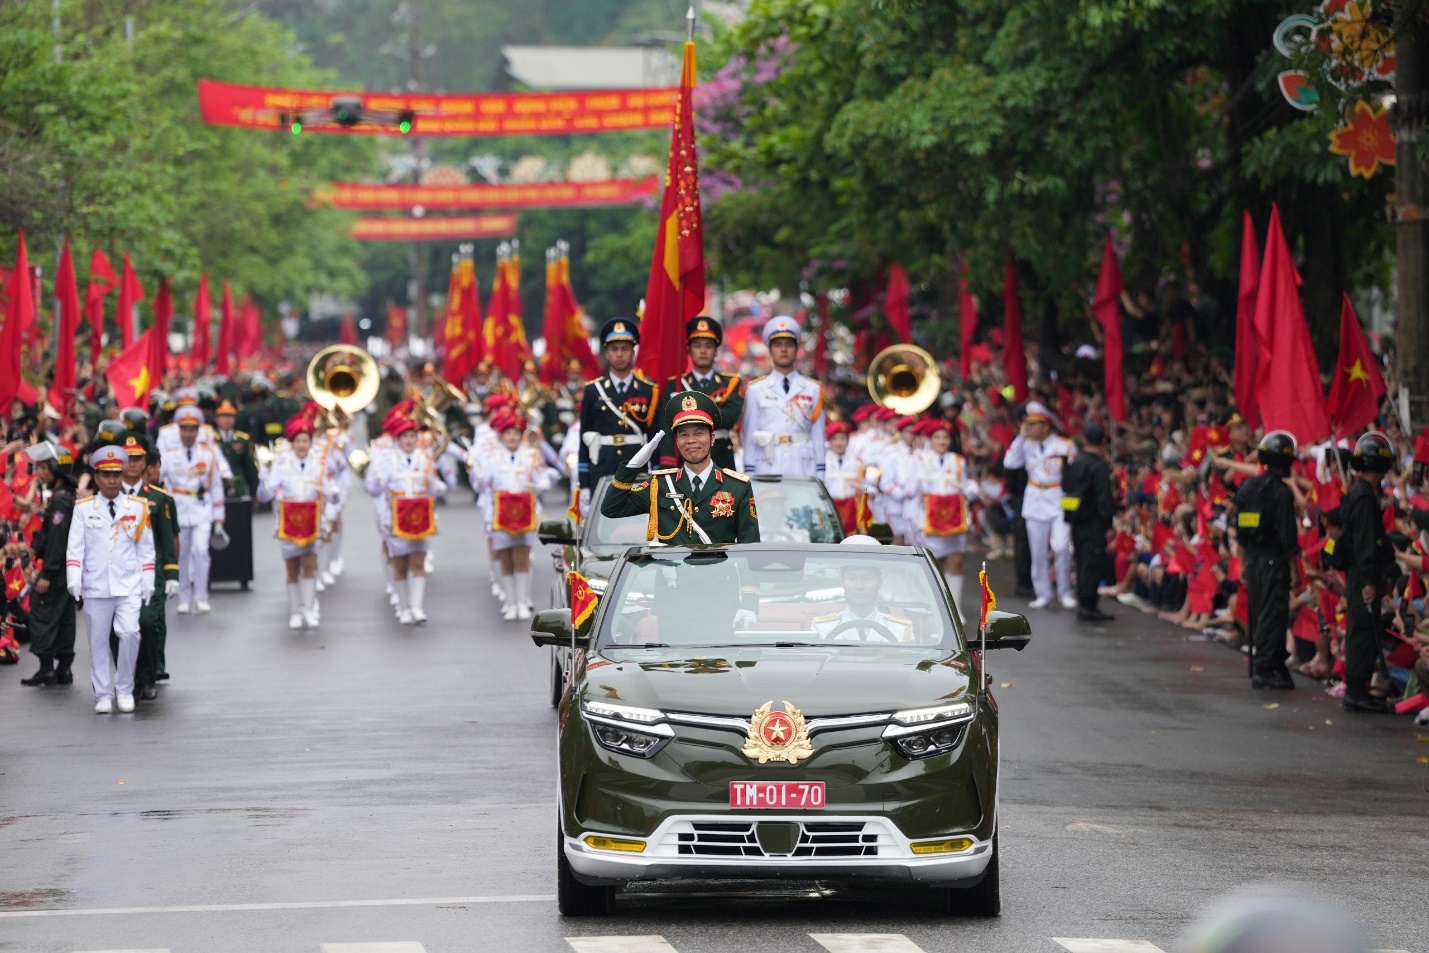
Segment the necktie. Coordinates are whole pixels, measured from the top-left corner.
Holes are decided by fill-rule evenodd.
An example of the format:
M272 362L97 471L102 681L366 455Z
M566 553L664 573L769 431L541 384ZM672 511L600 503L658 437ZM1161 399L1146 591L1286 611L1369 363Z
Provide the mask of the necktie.
M192 451L192 447L188 447L186 450L187 460L191 462L193 458Z
M783 390L787 395L790 391L790 383L789 379L786 375L783 379Z
M406 465L410 468L412 465L412 459L410 456L406 458Z
M701 486L701 478L698 476L693 476L691 480L692 488L692 493L697 494L699 493Z
M843 466L843 458L841 455L838 459L838 465L841 469Z
M108 504L109 512L112 519L116 517L117 513L116 504L114 500L110 500Z
M306 464L305 460L300 460L299 463L300 468L300 472L305 472Z
M623 398L626 396L627 386L625 382L617 382L617 396Z

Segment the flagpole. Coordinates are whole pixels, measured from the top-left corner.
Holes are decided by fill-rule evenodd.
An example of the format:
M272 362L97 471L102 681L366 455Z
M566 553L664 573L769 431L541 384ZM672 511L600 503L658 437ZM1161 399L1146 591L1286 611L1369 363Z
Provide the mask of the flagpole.
M698 0L694 0L694 3L688 8L686 17L687 33L687 42L693 42L695 37L695 32L697 20L697 12Z
M983 591L980 595L980 613L979 678L980 682L979 689L979 694L985 693L987 682L987 676L985 670L985 657L986 617L987 613L985 608L987 583L986 578L986 558L982 562L981 579L981 587Z

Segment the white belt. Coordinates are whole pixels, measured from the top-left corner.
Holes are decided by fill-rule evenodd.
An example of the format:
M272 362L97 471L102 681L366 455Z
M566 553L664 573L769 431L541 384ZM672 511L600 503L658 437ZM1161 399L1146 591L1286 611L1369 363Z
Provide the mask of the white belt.
M722 439L730 439L730 431L727 429L720 429L713 432L713 439L719 440Z
M753 435L755 443L762 448L766 448L772 444L785 445L808 443L810 438L807 434L776 434L766 431L755 431Z
M586 433L581 435L581 439L588 449L591 464L596 464L599 459L601 446L609 446L644 445L644 434L627 434L605 435L594 433Z

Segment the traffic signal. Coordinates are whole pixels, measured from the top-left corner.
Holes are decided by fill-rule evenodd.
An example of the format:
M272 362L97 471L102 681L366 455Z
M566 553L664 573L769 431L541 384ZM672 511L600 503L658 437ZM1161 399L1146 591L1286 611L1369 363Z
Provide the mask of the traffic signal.
M397 124L399 132L403 135L409 134L412 130L415 117L415 112L411 110L404 110L399 113L397 119Z
M303 125L301 119L294 119L290 125L290 131L293 136L298 136L302 133Z
M360 97L334 97L331 103L331 113L334 123L344 128L353 128L361 122L363 117L363 105Z

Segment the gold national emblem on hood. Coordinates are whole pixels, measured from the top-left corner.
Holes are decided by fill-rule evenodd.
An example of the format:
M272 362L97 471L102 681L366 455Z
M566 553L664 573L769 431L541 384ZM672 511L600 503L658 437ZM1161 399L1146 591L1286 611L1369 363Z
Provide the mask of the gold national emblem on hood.
M773 711L772 699L756 710L752 717L743 752L748 757L762 764L772 761L794 764L801 760L812 756L813 752L804 718L799 710L787 701L783 702L784 711Z

